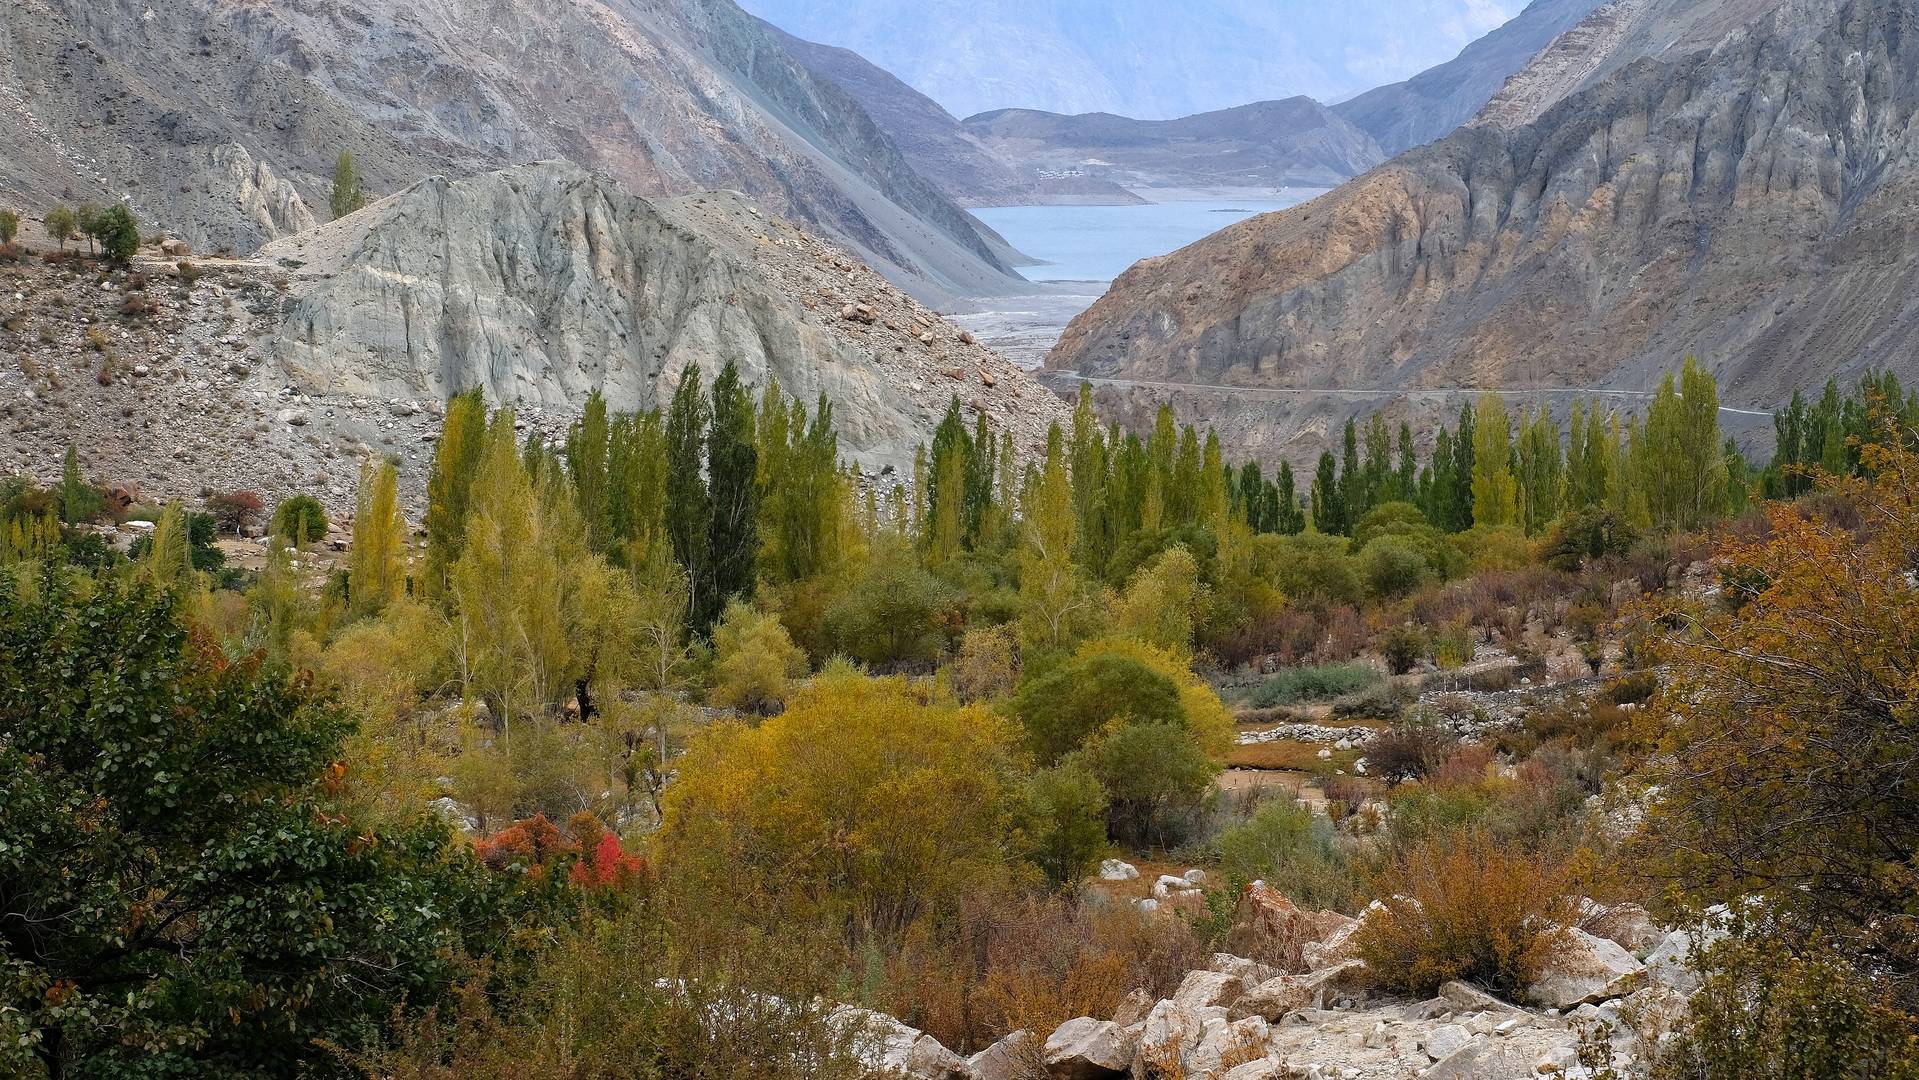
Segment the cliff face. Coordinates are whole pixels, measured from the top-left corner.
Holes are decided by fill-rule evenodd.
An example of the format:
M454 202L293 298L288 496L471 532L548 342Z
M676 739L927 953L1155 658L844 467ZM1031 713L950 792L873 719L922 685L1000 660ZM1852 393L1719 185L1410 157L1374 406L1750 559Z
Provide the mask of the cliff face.
M1256 187L1331 186L1375 166L1385 158L1372 138L1311 98L1297 97L1279 101L1267 101L1165 121L1140 120L1103 113L1070 116L1022 109L999 110L967 118L964 127L1002 157L1048 171L1079 169L1096 160L1100 171L1128 185L1145 187L1199 185Z
M854 100L789 57L765 27L726 0L192 0L22 0L0 35L0 134L20 150L0 162L0 184L37 208L60 198L129 198L150 223L176 229L200 247L245 252L304 223L288 196L324 211L333 158L352 150L375 192L392 191L436 173L459 175L534 159L562 158L607 174L644 195L670 195L715 189L742 190L773 212L802 221L855 247L865 259L925 295L994 292L1014 285L1001 244L912 167ZM240 155L248 184L232 181Z
M566 412L599 388L616 411L661 405L692 363L710 380L728 359L755 385L773 379L808 402L823 392L834 403L845 453L867 465L903 467L955 394L1026 447L1042 444L1047 424L1065 413L1063 405L1008 364L837 250L725 193L648 201L570 165L554 162L455 180L429 179L345 220L266 247L261 259L289 274L289 299L268 349L294 385L325 398L434 400L477 385L495 402Z
M1657 372L1693 352L1720 374L1724 399L1765 408L1798 387L1879 365L1911 373L1918 327L1919 224L1919 0L1760 5L1743 0L1623 0L1600 10L1539 57L1472 124L1297 209L1250 220L1167 257L1138 264L1068 330L1048 366L1123 379L1324 391L1317 418L1299 401L1253 439L1255 449L1303 451L1294 438L1345 408L1351 391L1553 387L1646 388ZM1216 414L1244 422L1248 395L1215 395Z
M1534 0L1519 15L1466 47L1457 57L1402 82L1380 87L1331 107L1335 113L1371 135L1388 155L1446 136L1471 118L1545 47L1584 19L1601 0Z

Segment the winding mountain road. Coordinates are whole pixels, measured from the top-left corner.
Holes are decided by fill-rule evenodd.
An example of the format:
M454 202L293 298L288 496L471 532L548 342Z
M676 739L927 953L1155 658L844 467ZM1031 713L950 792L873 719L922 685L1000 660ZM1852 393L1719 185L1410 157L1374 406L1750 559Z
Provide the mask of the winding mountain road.
M1205 390L1247 395L1405 398L1411 399L1459 397L1491 392L1506 396L1543 395L1562 395L1648 399L1656 396L1654 391L1640 391L1567 387L1486 388L1460 387L1400 389L1305 388L1275 388L1108 378L1085 376L1068 371L1043 370L1037 373L1041 380L1050 384L1074 385L1083 382L1102 387L1166 390ZM1770 411L1720 406L1722 414L1770 419L1774 414Z

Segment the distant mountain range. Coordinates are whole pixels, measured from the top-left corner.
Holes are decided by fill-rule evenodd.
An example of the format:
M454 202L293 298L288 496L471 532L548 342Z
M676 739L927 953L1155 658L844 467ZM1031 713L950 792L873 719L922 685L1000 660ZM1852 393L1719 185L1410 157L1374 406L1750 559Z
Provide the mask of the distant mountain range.
M1380 389L1404 391L1403 406L1429 408L1459 389L1648 388L1690 354L1719 374L1724 402L1764 410L1798 390L1881 367L1912 377L1919 338L1919 0L1612 0L1550 43L1467 124L1440 141L1410 150L1310 204L1239 223L1181 251L1136 265L1066 331L1048 366L1126 383L1182 384L1181 407L1217 423L1239 450L1296 458L1318 453L1346 415L1381 404Z
M1001 110L967 118L963 128L1003 158L1052 174L1084 169L1132 188L1195 186L1270 188L1293 186L1330 187L1379 164L1385 156L1373 138L1312 99L1297 97L1281 101L1267 101L1167 121L1147 121L1101 113L1070 116L1027 110Z
M752 12L804 39L852 49L962 117L996 109L1021 108L1067 114L1103 112L1143 119L1170 119L1301 94L1332 103L1452 59L1460 50L1520 12L1523 0L1387 0L1339 4L1308 0L1195 0L1174 5L1159 0L940 0L744 0Z

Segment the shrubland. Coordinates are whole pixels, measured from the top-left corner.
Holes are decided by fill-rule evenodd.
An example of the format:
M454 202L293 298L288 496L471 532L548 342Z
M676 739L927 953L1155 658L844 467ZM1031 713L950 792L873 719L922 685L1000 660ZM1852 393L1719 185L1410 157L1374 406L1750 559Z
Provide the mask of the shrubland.
M1109 1014L1132 989L1167 995L1224 940L1220 906L1256 877L1306 906L1368 915L1356 944L1381 986L1417 994L1459 977L1508 994L1524 989L1582 896L1635 900L1676 921L1728 902L1758 907L1789 963L1725 951L1660 1075L1716 1077L1717 1060L1752 1062L1750 1075L1819 1075L1780 1032L1815 1023L1826 1048L1872 1043L1888 1076L1911 1060L1914 896L1908 574L1919 531L1910 436L1919 407L1876 376L1862 391L1883 426L1864 425L1849 398L1786 410L1779 459L1755 473L1718 438L1711 379L1689 365L1638 418L1580 404L1565 421L1482 398L1420 458L1409 428L1354 422L1302 494L1164 413L1145 437L1098 424L1089 400L1030 457L953 404L904 482L875 481L840 462L830 407L690 370L667 408L618 416L596 396L561 447L519 440L512 413L466 393L451 401L427 486L423 543L409 535L392 466L366 466L344 559L316 549L334 522L314 498L146 508L151 534L123 557L88 527L107 512L75 461L58 487L0 490L1 753L8 754L3 934L10 1061L31 1076L100 1072L153 1047L239 1075L856 1076L856 1040L823 1003L880 1008L968 1053L1014 1030ZM1206 867L1217 885L1207 910L1148 913L1087 876L1110 855ZM1221 765L1259 748L1285 757L1324 800L1316 811L1282 787L1222 798ZM1322 758L1319 744L1235 746L1240 728L1286 720L1370 735ZM217 533L269 520L264 570L222 567ZM246 903L263 880L280 919Z

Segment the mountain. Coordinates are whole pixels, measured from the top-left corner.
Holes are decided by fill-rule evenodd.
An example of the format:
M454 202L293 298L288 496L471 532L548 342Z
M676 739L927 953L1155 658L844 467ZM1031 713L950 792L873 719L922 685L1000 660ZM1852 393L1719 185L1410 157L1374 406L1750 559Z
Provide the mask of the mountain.
M1002 110L967 118L965 128L1004 158L1051 172L1087 169L1131 187L1216 186L1244 187L1331 186L1379 164L1385 157L1371 137L1310 98L1297 97L1281 101L1268 101L1166 121L1138 120L1104 113L1069 116L1026 110Z
M923 296L990 293L1016 287L1006 246L912 167L856 101L788 55L768 29L727 0L176 0L19 0L0 31L0 187L38 208L60 198L129 198L145 220L174 229L201 247L244 252L323 217L333 158L350 149L375 192L394 191L430 174L462 175L534 159L562 158L607 174L640 194L665 196L719 188L743 191L770 211L819 229Z
M886 134L916 171L933 181L950 199L963 206L1040 205L1070 203L1129 204L1144 201L1115 184L1091 178L1046 177L1004 161L937 103L851 50L805 41L765 24L789 53L816 76L832 83L851 96Z
M1298 208L1245 221L1174 254L1137 264L1068 329L1048 365L1092 376L1182 384L1182 406L1236 429L1242 448L1292 454L1311 450L1363 393L1398 390L1411 400L1457 388L1593 387L1641 391L1690 353L1719 374L1724 401L1766 409L1798 389L1879 366L1913 373L1919 327L1919 61L1919 0L1615 0L1563 36L1518 74L1473 123ZM1217 391L1214 386L1297 392L1272 409L1244 390Z
M1402 82L1381 86L1334 106L1335 112L1372 136L1389 155L1441 138L1473 117L1506 83L1544 48L1591 13L1601 0L1534 0L1518 16L1467 46L1457 57Z
M343 219L271 244L253 259L200 261L193 281L149 247L126 273L78 274L34 259L0 266L0 286L27 299L0 328L0 349L19 360L0 367L1 471L56 477L67 445L78 445L90 473L161 499L245 488L276 497L304 492L350 507L353 474L368 455L398 460L409 497L419 498L447 393L480 386L493 403L514 406L528 438L562 438L590 390L602 390L613 410L645 409L667 399L694 363L708 381L729 358L758 386L773 378L810 405L822 393L833 403L841 453L868 471L905 470L954 397L1032 454L1068 409L1060 399L845 253L729 192L649 200L567 162L521 166L460 179L428 178ZM97 327L110 327L111 347L96 348ZM29 219L28 242L46 242Z
M1172 6L1158 0L932 0L906 5L889 0L742 0L756 14L800 37L853 50L932 98L956 117L1013 107L1069 114L1103 112L1149 119L1168 119L1299 94L1330 102L1400 79L1444 61L1518 12L1524 0L1379 0L1362 4L1331 4L1294 0L1202 0Z

